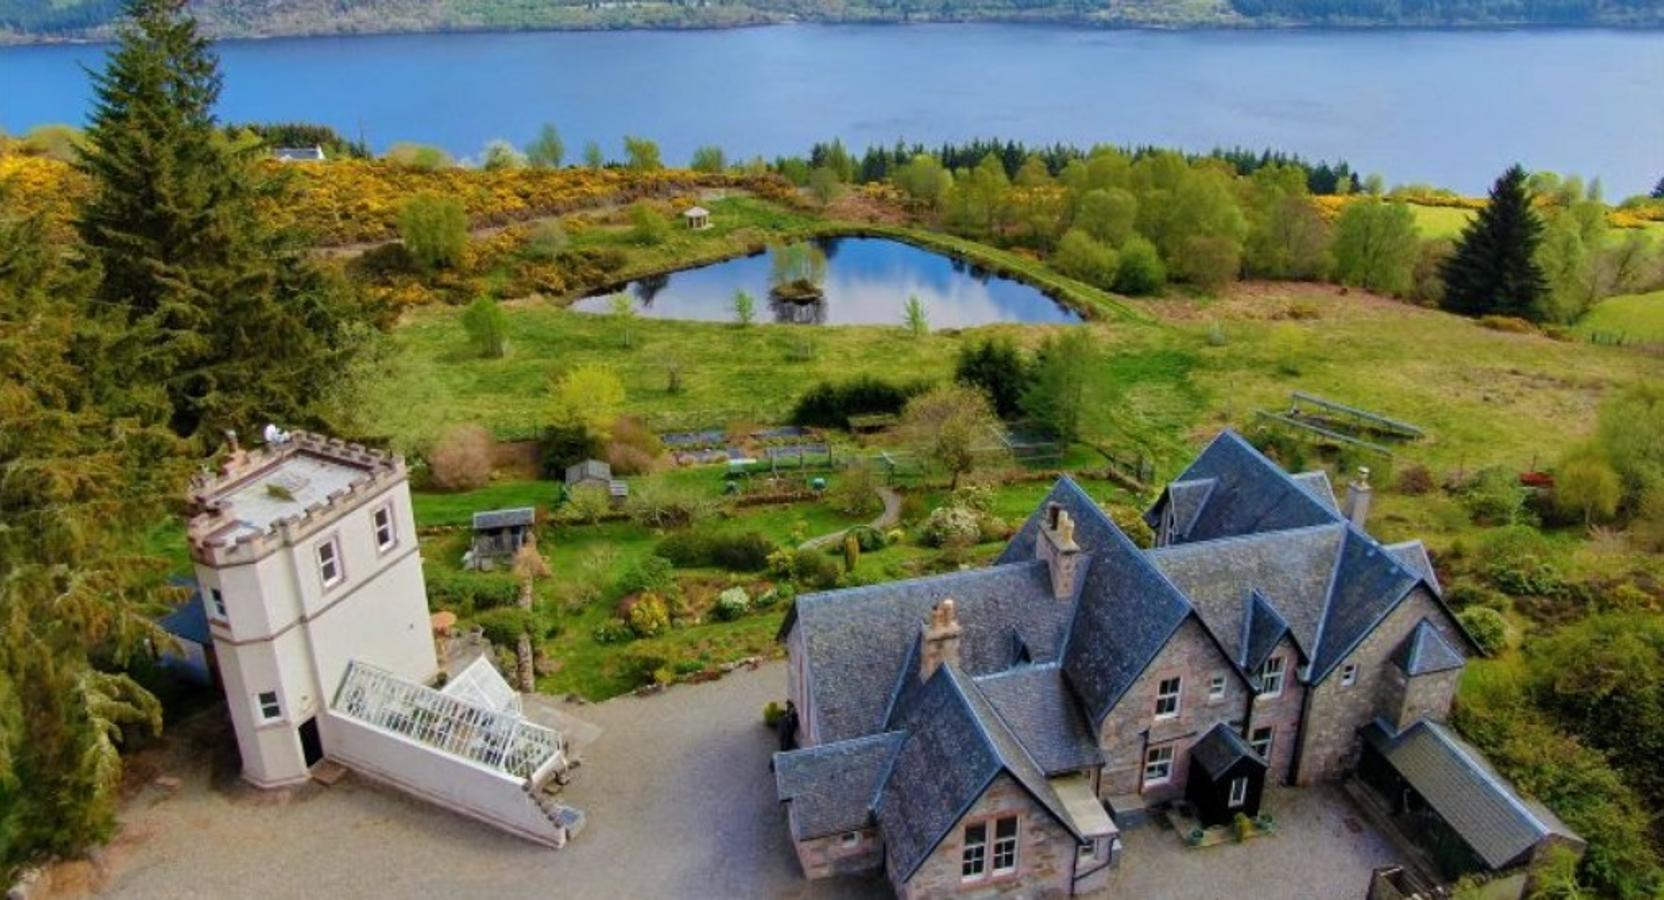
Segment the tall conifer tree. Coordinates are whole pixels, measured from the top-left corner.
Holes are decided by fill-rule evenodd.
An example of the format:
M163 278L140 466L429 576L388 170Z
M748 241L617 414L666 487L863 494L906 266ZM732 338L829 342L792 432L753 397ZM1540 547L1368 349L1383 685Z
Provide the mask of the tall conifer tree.
M299 234L267 224L272 211L281 207L285 183L277 171L260 163L258 145L236 145L217 128L213 110L222 86L216 57L179 0L129 0L128 17L104 71L92 74L96 100L82 165L95 186L78 222L81 234L104 274L96 296L102 304L125 311L127 326L111 353L136 378L161 382L171 406L170 425L186 437L269 421L306 423L344 372L364 318L359 303L342 280L329 278L307 259Z
M1465 315L1499 314L1535 319L1542 317L1541 301L1547 292L1547 283L1535 257L1543 232L1543 222L1531 207L1524 169L1517 165L1508 169L1492 186L1489 202L1466 227L1453 254L1440 270L1445 284L1444 308Z

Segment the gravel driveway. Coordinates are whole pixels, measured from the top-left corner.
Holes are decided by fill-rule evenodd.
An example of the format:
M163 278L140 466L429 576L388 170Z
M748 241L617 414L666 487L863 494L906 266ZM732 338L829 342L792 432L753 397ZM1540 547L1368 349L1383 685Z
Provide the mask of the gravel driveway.
M889 897L882 878L809 883L801 878L766 766L775 738L760 723L762 705L784 695L785 665L772 663L703 685L680 686L647 699L628 697L571 711L603 729L563 797L588 814L588 827L563 851L547 850L350 775L332 788L312 784L292 792L261 793L239 782L228 727L179 729L170 752L145 756L131 768L162 779L139 792L123 810L121 831L93 865L62 866L52 874L56 894L132 897L344 897L793 898ZM1266 807L1278 817L1279 834L1244 844L1189 851L1171 833L1152 826L1128 832L1125 859L1104 896L1147 898L1316 898L1361 896L1371 867L1394 859L1388 844L1359 821L1338 789L1268 794Z
M176 790L147 786L123 811L121 835L101 854L102 873L54 873L61 894L74 895L89 881L100 895L127 897L344 897L827 898L889 896L882 880L807 883L800 875L767 767L776 739L760 722L763 703L784 697L785 666L775 663L702 685L680 686L650 698L627 697L570 711L603 729L562 797L588 814L587 828L563 851L544 849L350 775L332 788L312 784L288 793L261 794L235 780L233 759L210 764L202 747L179 746L159 774L180 779Z

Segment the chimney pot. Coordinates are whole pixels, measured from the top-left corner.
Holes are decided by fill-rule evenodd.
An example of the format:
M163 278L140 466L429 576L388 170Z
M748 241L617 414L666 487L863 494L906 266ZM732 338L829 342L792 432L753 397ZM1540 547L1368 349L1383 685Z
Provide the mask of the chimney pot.
M920 679L927 679L944 663L960 664L960 640L962 629L956 614L956 606L953 599L947 597L935 605L923 626L921 634Z
M1344 516L1358 529L1363 530L1367 520L1372 498L1372 488L1369 482L1369 467L1359 466L1355 479L1348 484L1345 500L1342 511Z

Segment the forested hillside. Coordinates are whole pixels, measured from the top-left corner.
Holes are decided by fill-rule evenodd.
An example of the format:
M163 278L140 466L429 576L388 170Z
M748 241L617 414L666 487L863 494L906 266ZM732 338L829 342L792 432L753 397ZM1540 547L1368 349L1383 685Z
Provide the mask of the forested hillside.
M712 0L708 2L626 2L602 4L570 0L372 0L347 4L329 0L195 0L190 6L210 35L225 36L498 29L600 29L646 27L725 27L801 20L837 22L1012 21L1094 25L1271 27L1310 24L1360 26L1538 24L1571 25L1664 25L1664 3L1659 0L1068 0ZM0 40L25 41L107 37L119 0L0 0Z

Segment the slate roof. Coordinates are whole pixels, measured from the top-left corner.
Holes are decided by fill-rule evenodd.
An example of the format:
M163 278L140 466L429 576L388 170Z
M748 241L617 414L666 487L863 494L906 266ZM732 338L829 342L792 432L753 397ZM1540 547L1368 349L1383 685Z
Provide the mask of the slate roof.
M1080 700L1092 730L1096 732L1120 698L1193 610L1189 602L1075 482L1064 476L1017 533L1000 559L1006 561L1034 558L1036 538L1049 503L1059 503L1075 520L1075 542L1092 554L1069 627L1061 662L1067 680Z
M1049 663L1015 668L1007 672L976 678L975 684L1047 776L1103 765L1103 757L1096 740L1086 724L1057 664Z
M1257 673L1284 637L1290 635L1290 629L1285 620L1258 590L1254 589L1249 592L1244 619L1241 656L1237 662L1246 673Z
M1337 516L1335 510L1274 465L1234 431L1226 430L1210 443L1180 477L1180 482L1212 479L1216 482L1182 538L1186 543L1277 530L1308 527L1333 522ZM1147 521L1158 521L1162 505L1171 500L1166 492L1147 516ZM1266 477L1267 468L1275 472L1277 477Z
M603 461L591 459L567 467L565 474L565 484L571 485L581 481L595 479L611 481L612 473L609 464Z
M1295 484L1310 495L1320 503L1335 512L1339 513L1339 505L1336 500L1332 485L1325 470L1320 469L1291 475Z
M1179 539L1188 534L1200 512L1217 483L1217 479L1207 478L1174 482L1165 489L1165 499L1171 510L1174 524L1172 532ZM1150 522L1152 528L1159 528L1159 522Z
M479 512L474 513L472 519L474 531L498 529L502 528L531 526L535 521L535 510L532 506Z
M1415 676L1461 668L1465 662L1464 657L1449 644L1430 620L1423 618L1414 629L1394 651L1389 659L1408 675Z
M904 737L901 732L886 732L774 755L774 766L779 800L793 802L794 839L801 840L860 829L870 824L872 803Z
M975 676L1009 668L1015 634L1038 660L1054 660L1074 603L1054 598L1047 563L1034 561L800 596L780 629L783 637L795 626L802 627L808 667L814 691L810 710L821 742L842 740L883 730L902 671L918 672L909 655L930 609L942 599L953 598L963 631L960 648L961 668Z
M1191 759L1202 767L1209 777L1216 781L1242 760L1247 759L1263 769L1267 764L1237 732L1225 723L1218 723L1190 748Z
M1257 591L1287 626L1301 652L1310 658L1315 648L1345 532L1344 524L1332 522L1305 528L1240 536L1197 543L1176 544L1146 552L1153 564L1184 593L1231 659L1242 663L1247 656L1245 619L1251 594Z
M1502 869L1519 862L1544 838L1555 834L1581 845L1583 840L1538 803L1524 799L1483 761L1482 755L1443 726L1427 720L1419 720L1396 736L1380 720L1364 727L1363 736L1490 868Z
M1312 659L1309 680L1316 684L1412 590L1421 583L1421 579L1359 530L1347 526L1318 643Z
M1038 766L969 677L950 664L939 667L902 715L906 732L879 792L874 809L897 880L905 882L1001 773L1010 775L1072 833L1076 827Z
M1442 587L1438 582L1436 573L1428 552L1420 540L1411 540L1389 545L1385 545L1384 549L1390 553L1404 566L1421 576L1435 593L1442 596Z

